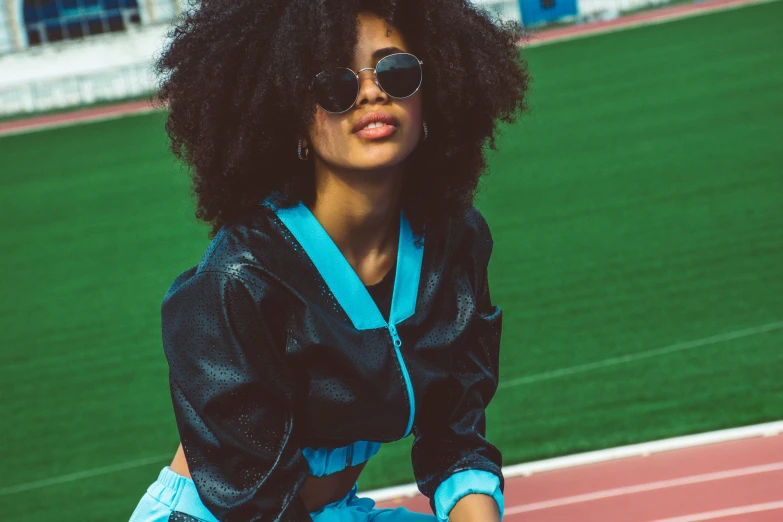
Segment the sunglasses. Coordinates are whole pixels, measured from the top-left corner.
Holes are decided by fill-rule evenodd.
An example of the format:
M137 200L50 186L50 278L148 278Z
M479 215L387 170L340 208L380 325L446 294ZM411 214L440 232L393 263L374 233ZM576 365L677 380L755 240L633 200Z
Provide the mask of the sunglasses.
M316 102L323 110L332 114L341 114L351 109L357 101L360 87L359 78L359 73L366 70L373 70L375 84L389 96L395 99L404 99L410 97L418 91L423 79L422 66L423 62L410 53L395 53L384 57L378 61L375 68L368 67L356 72L348 68L336 67L321 72L316 75L310 87Z

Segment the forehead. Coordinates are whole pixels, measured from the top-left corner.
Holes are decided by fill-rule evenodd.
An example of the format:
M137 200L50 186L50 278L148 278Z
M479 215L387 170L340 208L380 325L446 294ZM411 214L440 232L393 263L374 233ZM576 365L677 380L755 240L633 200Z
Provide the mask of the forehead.
M393 26L387 26L382 18L372 13L358 13L357 20L358 41L354 57L354 67L373 67L381 57L395 52L410 52L407 43L401 33Z

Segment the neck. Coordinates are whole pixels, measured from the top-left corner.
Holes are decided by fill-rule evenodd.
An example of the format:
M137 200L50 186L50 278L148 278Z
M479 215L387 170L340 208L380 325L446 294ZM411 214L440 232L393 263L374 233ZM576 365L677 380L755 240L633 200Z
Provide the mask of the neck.
M311 211L349 262L355 269L365 261L372 265L396 254L399 229L402 170L401 166L380 170L339 172L317 163L315 173L316 198Z

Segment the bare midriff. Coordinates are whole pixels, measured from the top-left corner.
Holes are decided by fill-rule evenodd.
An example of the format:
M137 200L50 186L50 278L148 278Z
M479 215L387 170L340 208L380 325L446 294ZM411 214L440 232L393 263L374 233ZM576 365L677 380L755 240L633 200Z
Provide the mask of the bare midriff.
M348 467L338 472L320 477L310 475L300 490L300 496L309 512L314 512L333 502L340 500L348 494L357 480L366 463ZM172 471L187 478L191 478L181 443L169 467Z

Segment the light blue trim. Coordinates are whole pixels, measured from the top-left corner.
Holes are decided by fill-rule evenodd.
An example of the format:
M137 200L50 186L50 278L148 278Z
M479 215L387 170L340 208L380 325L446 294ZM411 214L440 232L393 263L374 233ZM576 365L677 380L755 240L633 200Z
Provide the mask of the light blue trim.
M415 398L411 379L400 350L402 343L397 332L396 325L414 315L423 260L423 249L415 246L412 230L403 212L400 213L400 228L398 248L398 258L393 291L389 323L388 327L392 336L399 364L401 368L410 402L409 420L403 438L407 437L411 432L415 416Z
M356 329L363 330L384 327L387 323L363 283L326 231L303 203L299 202L297 206L286 208L281 208L276 211L277 215L301 245L325 281L330 290L346 312Z
M400 217L400 229L398 245L398 256L394 282L390 315L390 323L395 325L414 315L423 260L423 247L417 247L414 242L413 233L409 223L402 211Z
M305 458L308 462L310 469L310 474L316 476L323 476L338 472L349 466L354 466L368 460L380 450L381 443L368 441L358 441L348 446L335 448L313 448L307 447L302 450Z
M472 493L479 493L492 496L497 503L501 520L503 519L504 509L504 499L500 487L500 478L490 471L469 469L455 473L439 485L434 495L434 501L438 522L448 522L450 512L461 498Z
M363 330L385 327L389 330L406 387L410 405L409 419L403 438L407 437L412 429L415 416L415 398L411 379L400 350L402 343L395 326L415 313L423 259L423 247L415 244L411 227L402 210L400 214L400 223L397 258L389 322L385 320L372 297L350 264L312 212L300 201L294 207L280 208L273 197L267 197L263 204L271 208L300 244L323 278L332 293L343 308L356 329Z
M160 472L156 481L151 484L132 514L129 522L143 522L168 520L172 511L179 511L204 522L219 522L217 518L208 510L201 500L194 482L191 478L183 476L171 470L169 466L164 466Z
M325 281L330 290L345 311L356 328L362 330L377 328L399 323L412 316L415 312L423 258L423 247L415 245L412 230L404 212L400 211L400 229L396 265L389 324L383 317L371 296L353 268L328 234L312 213L301 201L293 207L279 208L269 196L263 204L273 209L284 224L301 245Z

